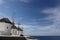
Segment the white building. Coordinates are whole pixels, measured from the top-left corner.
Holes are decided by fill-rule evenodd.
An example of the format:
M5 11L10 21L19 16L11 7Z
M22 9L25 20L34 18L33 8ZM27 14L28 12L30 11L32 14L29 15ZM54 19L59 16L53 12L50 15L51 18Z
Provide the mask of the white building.
M16 26L12 26L11 31L11 35L17 35L17 30Z
M20 28L15 27L17 26L12 26L11 31L11 35L20 35L18 36L22 35L23 30Z
M1 19L0 20L0 35L10 35L11 29L12 24L8 18L3 18Z
M17 34L21 36L23 35L23 30L22 29L18 27L17 30Z
M18 27L18 29L14 24L14 22L12 22L7 18L3 18L1 19L0 20L0 36L9 37L13 37L11 36L15 37L19 37L24 35L23 34L22 35L23 31L22 29ZM26 37L27 40L37 40L37 39L29 37Z
M21 35L23 30L21 28L17 28L14 24L15 23L13 23L7 18L3 18L1 19L0 20L0 35L19 35L20 36Z

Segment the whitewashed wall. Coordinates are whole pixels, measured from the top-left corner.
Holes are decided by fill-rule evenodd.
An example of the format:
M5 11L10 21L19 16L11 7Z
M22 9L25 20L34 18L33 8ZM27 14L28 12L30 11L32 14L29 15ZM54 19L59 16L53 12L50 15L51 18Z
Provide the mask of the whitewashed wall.
M19 37L22 33L22 31L18 31L17 29L11 29L11 34L14 35L19 35Z
M20 35L22 34L22 31L17 31L17 34Z
M11 27L12 25L8 23L2 22L0 22L0 35L10 35L11 31Z
M11 29L11 34L13 35L17 35L17 29Z

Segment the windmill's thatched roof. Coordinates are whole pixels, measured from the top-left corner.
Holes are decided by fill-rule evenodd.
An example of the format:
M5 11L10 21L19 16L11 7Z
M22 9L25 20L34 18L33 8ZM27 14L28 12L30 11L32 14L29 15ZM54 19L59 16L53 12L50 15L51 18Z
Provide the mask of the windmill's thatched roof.
M2 18L1 20L0 18L0 22L3 22L12 24L12 22L7 18Z

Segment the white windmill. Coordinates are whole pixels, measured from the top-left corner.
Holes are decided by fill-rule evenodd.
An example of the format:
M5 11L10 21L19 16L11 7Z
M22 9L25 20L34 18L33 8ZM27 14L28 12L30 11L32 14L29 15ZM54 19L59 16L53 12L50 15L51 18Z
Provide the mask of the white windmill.
M15 26L15 21L14 23L15 19L14 21L15 17L15 13L14 12L12 18L13 22L12 20L13 24L13 25L11 29L11 33L12 35L16 35L20 36L21 35L23 30L19 27L20 25L20 23L18 23L18 27Z

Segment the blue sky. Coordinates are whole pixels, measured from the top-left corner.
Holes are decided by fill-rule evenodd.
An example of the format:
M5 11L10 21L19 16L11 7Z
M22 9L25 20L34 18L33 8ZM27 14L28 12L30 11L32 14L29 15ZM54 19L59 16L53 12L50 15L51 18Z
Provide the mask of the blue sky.
M59 28L60 24L60 4L59 6L60 2L59 0L0 0L0 18L5 17L5 16L12 20L12 14L15 13L14 16L15 14L15 22L17 23L20 22L22 24L20 26L24 28L24 35L34 35L37 36L35 35L39 36L37 35L44 36L51 35L49 36L53 35L56 36L60 35L60 26ZM16 25L17 25L18 24L16 24Z

